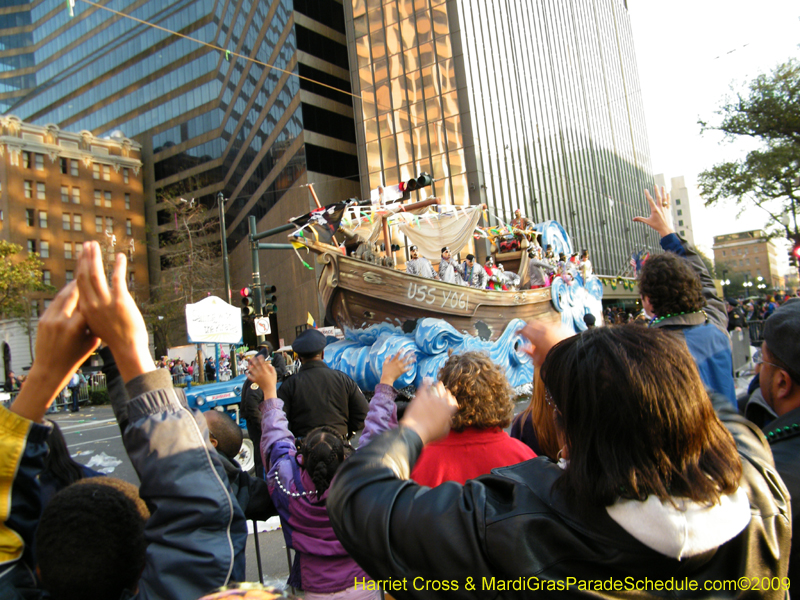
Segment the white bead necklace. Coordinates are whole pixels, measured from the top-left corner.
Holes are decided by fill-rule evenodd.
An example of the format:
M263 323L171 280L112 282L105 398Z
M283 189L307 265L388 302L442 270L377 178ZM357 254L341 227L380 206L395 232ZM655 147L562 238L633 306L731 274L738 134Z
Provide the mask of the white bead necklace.
M279 477L279 473L276 471L273 476L273 478L280 490L287 495L291 497L302 497L312 495L318 495L316 490L312 491L298 492L292 492L285 488Z

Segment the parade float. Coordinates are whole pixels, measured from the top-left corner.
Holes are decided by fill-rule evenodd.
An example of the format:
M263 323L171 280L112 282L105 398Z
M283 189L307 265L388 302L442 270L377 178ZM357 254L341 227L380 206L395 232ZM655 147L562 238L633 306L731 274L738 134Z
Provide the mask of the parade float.
M320 269L317 280L319 296L325 308L326 323L341 328L346 338L326 347L325 359L329 366L347 372L363 389L372 390L378 381L384 358L401 350L414 352L417 358L414 368L400 379L398 386L419 385L424 377L434 377L450 352L477 350L486 351L496 363L504 367L512 385L519 386L531 381L533 370L529 357L522 349L524 341L518 332L528 320L542 320L562 324L575 332L587 328L582 317L590 311L600 321L603 286L596 276L554 277L550 286L533 289L481 289L413 275L396 266L395 255L402 247L391 242L399 238L420 248L420 253L437 266L442 246L450 247L453 255L463 252L471 238L491 240L492 256L513 266L523 288L528 280L528 255L524 248L528 239L568 256L573 253L572 241L564 229L554 220L531 225L518 252L502 252L498 239L515 235L511 226L489 226L485 206L446 206L435 198L412 204L397 202L388 204L348 201L322 207L291 220L298 227L289 237L299 257L307 264L313 258Z

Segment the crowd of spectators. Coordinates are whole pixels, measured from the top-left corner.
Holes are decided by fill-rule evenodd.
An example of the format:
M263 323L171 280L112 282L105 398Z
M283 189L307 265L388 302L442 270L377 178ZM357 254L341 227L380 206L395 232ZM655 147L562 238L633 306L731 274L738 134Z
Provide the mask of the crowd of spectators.
M262 473L252 478L235 463L243 433L224 413L191 411L172 378L190 376L183 361L157 365L150 356L145 323L125 285L126 259L118 256L109 286L96 242L84 244L75 280L61 291L40 320L35 364L11 408L0 410L0 598L188 599L246 596L229 588L245 577L245 519L280 515L286 544L296 552L289 583L310 599L375 600L384 587L395 597L522 597L541 590L572 595L651 597L656 582L672 581L672 597L718 597L720 582L758 581L762 598L786 598L797 561L791 560L791 491L800 491L795 439L800 440L800 357L800 299L776 304L764 330L758 397L776 419L760 428L736 413L729 339L730 316L697 255L668 225L669 197L658 190L648 200L652 214L634 219L658 231L665 254L648 261L639 276L645 319L641 324L593 327L577 335L535 320L520 330L536 372L530 406L509 427L514 408L506 376L486 354L470 352L449 355L435 381L425 381L399 419L393 382L412 367L414 354L388 356L367 411L349 380L321 365L325 345L318 332L304 333L293 344L304 365L277 390L279 375L269 348L248 360L248 395L259 418ZM139 487L80 469L45 413L57 395L102 340L103 367L123 443L141 482ZM350 433L363 429L357 449L350 446ZM624 313L611 310L609 324Z

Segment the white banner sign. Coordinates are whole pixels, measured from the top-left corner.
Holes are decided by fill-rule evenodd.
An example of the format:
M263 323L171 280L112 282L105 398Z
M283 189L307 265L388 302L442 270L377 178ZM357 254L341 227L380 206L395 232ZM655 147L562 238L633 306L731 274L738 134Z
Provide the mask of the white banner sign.
M203 342L216 343L242 344L242 318L241 309L234 307L217 297L210 296L197 303L186 305L185 309L188 338L189 343L199 343Z

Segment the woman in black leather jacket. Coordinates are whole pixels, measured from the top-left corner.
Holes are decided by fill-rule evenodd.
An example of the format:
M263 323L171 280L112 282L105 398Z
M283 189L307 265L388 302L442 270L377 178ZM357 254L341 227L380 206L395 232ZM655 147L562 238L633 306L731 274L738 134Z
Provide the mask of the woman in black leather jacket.
M407 479L423 445L446 433L453 402L443 388L423 388L408 408L399 428L381 436L346 462L331 487L327 508L336 534L357 562L397 598L426 597L522 597L556 591L558 596L676 597L785 597L790 583L786 577L791 535L788 492L775 471L768 445L758 430L735 413L724 398L709 399L687 347L668 332L631 326L596 329L568 339L552 327L533 323L522 332L534 343L533 357L541 373L563 445L558 464L542 456L459 485L450 482L429 490Z

